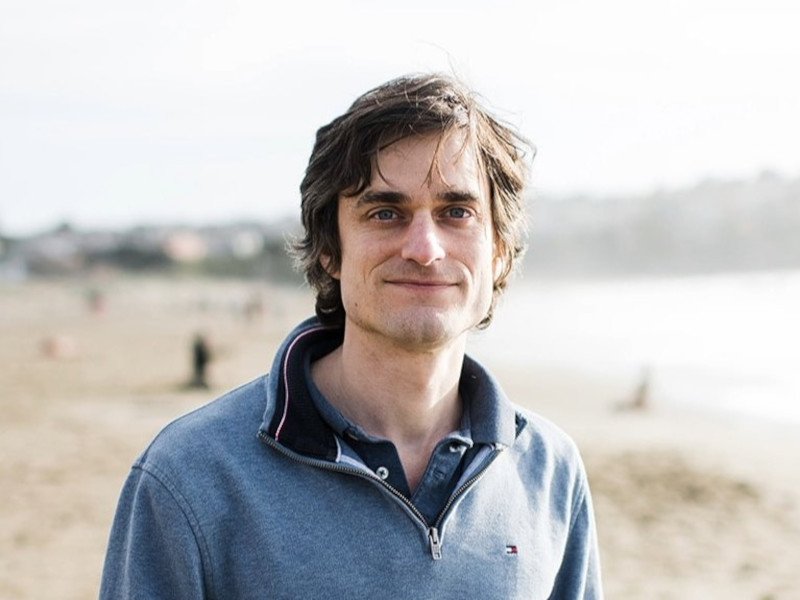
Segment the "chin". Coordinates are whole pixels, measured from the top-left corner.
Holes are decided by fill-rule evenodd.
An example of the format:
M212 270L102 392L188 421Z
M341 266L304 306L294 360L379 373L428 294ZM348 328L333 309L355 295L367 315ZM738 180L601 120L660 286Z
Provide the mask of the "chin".
M474 325L462 318L453 318L454 316L441 311L428 309L419 311L413 311L409 314L391 316L384 329L385 333L402 345L412 347L433 347L448 343L458 338L480 321L476 319Z

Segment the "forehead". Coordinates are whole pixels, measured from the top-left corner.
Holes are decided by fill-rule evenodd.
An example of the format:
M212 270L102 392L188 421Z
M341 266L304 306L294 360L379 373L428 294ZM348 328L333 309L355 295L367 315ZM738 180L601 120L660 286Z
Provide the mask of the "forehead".
M461 130L450 133L421 135L405 137L390 144L379 150L373 159L370 188L397 187L421 187L470 188L476 193L485 192L488 186L475 146Z

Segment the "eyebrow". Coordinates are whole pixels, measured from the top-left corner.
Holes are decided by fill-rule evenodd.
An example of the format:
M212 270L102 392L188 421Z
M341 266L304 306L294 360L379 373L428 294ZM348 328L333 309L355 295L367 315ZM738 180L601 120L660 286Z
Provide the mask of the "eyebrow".
M378 204L401 204L410 201L407 195L400 192L388 190L368 190L358 197L357 202L358 206ZM478 197L473 191L458 189L449 189L438 195L438 198L448 203L479 203Z
M458 189L450 189L439 195L443 199L448 202L457 203L475 203L479 202L479 197L474 191Z
M358 206L378 204L400 204L408 201L409 199L407 195L394 191L390 191L368 190L359 196L356 203Z

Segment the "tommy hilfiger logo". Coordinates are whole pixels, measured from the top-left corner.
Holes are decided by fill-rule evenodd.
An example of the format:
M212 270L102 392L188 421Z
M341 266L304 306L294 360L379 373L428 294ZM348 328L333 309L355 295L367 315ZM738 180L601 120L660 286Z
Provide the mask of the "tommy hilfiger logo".
M506 545L505 549L505 553L508 555L518 555L518 547L515 545Z

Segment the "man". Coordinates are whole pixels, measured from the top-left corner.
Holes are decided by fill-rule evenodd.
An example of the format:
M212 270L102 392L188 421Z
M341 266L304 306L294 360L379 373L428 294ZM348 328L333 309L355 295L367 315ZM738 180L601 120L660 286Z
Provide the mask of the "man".
M494 305L522 251L524 143L512 130L492 118L461 83L445 76L424 75L393 80L361 96L344 115L320 129L301 189L305 236L294 249L317 296L316 316L296 327L279 350L269 374L170 424L137 461L124 488L112 531L101 592L101 598L601 598L594 520L584 469L573 443L551 423L510 403L490 374L464 353L468 332L490 322Z

